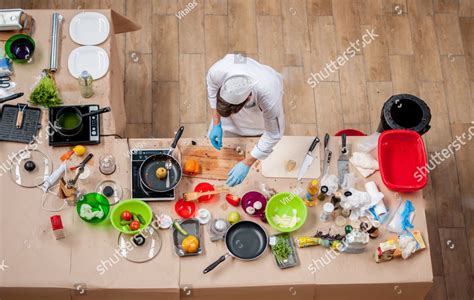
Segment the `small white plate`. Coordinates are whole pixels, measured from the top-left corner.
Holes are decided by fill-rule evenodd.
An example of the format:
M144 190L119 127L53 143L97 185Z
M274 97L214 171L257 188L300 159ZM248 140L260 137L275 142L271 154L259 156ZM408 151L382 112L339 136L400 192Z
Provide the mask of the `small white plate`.
M100 13L94 12L82 12L73 17L70 23L69 29L69 33L72 40L76 43L82 45L89 46L101 44L103 42L108 38L110 31L110 25L107 17Z
M109 58L107 52L103 49L99 47L95 46L84 46L74 49L70 54L68 60L68 69L72 76L78 78L82 71L88 71L91 75L94 80L96 80L106 75L109 67Z

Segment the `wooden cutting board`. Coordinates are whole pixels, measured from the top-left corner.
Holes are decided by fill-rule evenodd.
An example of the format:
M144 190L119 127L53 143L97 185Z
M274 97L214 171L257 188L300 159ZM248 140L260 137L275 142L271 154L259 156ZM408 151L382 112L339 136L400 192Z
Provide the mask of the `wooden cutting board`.
M262 162L262 174L264 177L287 178L297 178L299 169L310 146L315 137L313 136L283 136L279 143L274 148L270 156ZM320 174L320 151L322 140L312 152L314 157L312 165L310 167L303 177L307 179L309 178L314 179L319 178ZM287 163L289 160L293 160L297 163L295 169L291 171L287 171Z
M245 154L239 155L234 148L223 148L219 151L211 146L201 146L187 145L182 151L182 163L184 169L184 164L187 160L192 159L197 160L200 165L200 173L192 177L216 180L226 180L228 172L240 161L245 158Z

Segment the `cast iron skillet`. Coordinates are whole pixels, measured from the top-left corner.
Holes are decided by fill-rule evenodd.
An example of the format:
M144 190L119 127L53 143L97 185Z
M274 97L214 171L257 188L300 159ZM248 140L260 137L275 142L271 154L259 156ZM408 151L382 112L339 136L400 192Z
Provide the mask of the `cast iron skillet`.
M229 255L238 259L246 261L257 259L263 254L267 247L268 243L268 237L264 229L256 223L249 221L240 221L229 227L225 235L225 243L228 252L206 268L202 274L206 274L212 270L225 260Z
M184 126L181 126L176 134L173 142L167 154L160 154L152 155L142 162L139 172L140 176L140 180L143 185L150 190L156 192L165 192L174 189L180 182L182 175L182 169L180 164L172 154L184 130ZM168 170L169 182L169 187L166 187L167 179L159 179L156 175L156 170L161 167L165 168L165 162L168 160L172 161L172 165L170 170Z

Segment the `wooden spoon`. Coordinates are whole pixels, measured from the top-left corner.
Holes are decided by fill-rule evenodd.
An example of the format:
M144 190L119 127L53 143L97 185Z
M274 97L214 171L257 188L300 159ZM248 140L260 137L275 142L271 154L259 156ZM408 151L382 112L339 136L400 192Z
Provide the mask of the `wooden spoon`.
M204 196L212 195L229 192L229 189L227 188L217 188L217 189L213 191L203 192L188 192L183 194L183 199L186 201L194 201L198 199L199 197Z

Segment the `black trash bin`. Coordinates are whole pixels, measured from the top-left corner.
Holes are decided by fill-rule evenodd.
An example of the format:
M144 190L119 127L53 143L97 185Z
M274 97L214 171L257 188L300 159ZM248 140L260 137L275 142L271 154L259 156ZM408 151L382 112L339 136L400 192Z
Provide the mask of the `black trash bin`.
M377 131L382 132L386 130L397 129L407 129L417 131L421 136L430 129L430 124L431 116L430 109L424 101L415 96L408 94L400 94L398 95L393 95L384 103L381 114L381 119Z

